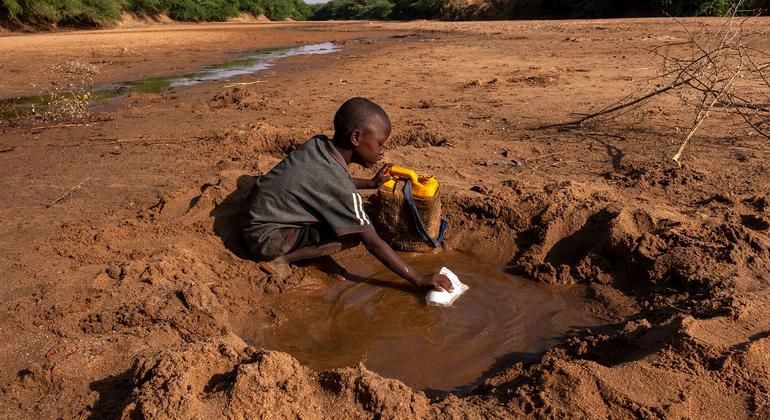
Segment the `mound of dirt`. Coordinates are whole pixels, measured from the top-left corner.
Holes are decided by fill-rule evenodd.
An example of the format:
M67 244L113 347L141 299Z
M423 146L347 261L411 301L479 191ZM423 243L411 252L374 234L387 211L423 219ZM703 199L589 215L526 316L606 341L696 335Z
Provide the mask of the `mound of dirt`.
M553 86L561 85L565 83L565 77L561 71L522 71L512 73L506 80L508 83L516 85L524 85L543 88Z
M624 323L612 332L598 333L572 339L566 345L549 351L539 364L527 368L517 365L488 380L480 390L482 395L491 394L504 403L509 411L535 416L636 417L685 417L692 412L709 413L713 418L763 416L768 412L768 357L762 352L770 344L765 336L748 342L724 340L715 336L715 331L723 331L718 324L730 323L729 318L714 318L710 320L697 320L691 317L674 317L654 325L644 319ZM647 359L649 363L630 363L641 358ZM623 366L622 373L614 367ZM717 340L708 340L709 335Z
M225 89L220 93L216 94L209 102L209 106L213 109L232 107L241 110L247 109L258 110L266 108L265 98L252 89L247 86L234 86Z
M264 174L278 162L280 157L293 150L318 133L310 129L292 128L280 128L265 122L239 124L195 139L195 141L204 144L210 156L217 156L220 168L225 168L237 162L253 162L252 170L256 171L256 175Z
M131 370L131 393L121 417L127 419L140 417L184 418L225 415L230 418L260 418L269 417L292 418L340 417L355 418L429 418L430 410L427 398L421 393L416 393L399 381L381 377L362 366L319 372L312 372L288 354L271 351L259 351L248 347L237 338L232 336L197 344L188 344L177 350L168 350L140 356Z

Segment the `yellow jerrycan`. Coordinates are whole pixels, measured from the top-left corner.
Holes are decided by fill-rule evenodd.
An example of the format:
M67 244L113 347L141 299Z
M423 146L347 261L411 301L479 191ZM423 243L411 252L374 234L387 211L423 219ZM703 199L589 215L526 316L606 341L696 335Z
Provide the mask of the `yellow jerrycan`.
M418 252L428 252L440 246L443 241L447 223L441 216L441 204L438 181L431 175L419 175L413 170L393 165L384 175L392 175L392 179L382 184L378 192L381 208L375 219L378 228L378 232L392 247L403 251Z

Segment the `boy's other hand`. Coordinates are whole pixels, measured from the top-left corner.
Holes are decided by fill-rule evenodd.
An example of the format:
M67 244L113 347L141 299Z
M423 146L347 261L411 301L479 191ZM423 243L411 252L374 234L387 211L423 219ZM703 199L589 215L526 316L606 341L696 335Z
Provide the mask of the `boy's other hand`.
M392 176L384 174L394 165L390 164L387 164L382 166L371 180L371 181L375 188L379 188L382 184L392 179Z
M448 292L452 292L453 288L452 284L448 277L442 274L434 274L430 275L426 275L422 276L420 286L427 287L431 287L438 291L444 290Z

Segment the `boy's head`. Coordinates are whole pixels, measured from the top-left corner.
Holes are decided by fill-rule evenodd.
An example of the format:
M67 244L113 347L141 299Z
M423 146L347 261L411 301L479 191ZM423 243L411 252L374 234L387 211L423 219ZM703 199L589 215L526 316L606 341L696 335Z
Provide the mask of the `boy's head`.
M350 99L343 103L336 113L334 118L335 140L339 146L353 151L352 161L367 167L376 163L382 155L382 145L390 134L391 124L388 116L380 106L365 98L356 97Z

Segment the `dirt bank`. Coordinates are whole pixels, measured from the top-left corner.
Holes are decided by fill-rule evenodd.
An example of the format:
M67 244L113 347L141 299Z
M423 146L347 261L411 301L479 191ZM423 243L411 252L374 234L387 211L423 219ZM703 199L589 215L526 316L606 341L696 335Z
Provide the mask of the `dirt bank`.
M770 416L770 323L767 311L770 258L770 184L768 178L770 147L732 119L709 119L688 150L681 168L669 160L691 115L675 112L668 97L613 121L569 131L533 129L614 102L656 71L647 50L661 41L686 37L683 28L664 20L370 24L191 25L160 29L2 37L4 96L39 92L42 81L32 69L81 56L90 49L117 51L128 42L147 46L145 55L112 60L90 59L104 82L191 69L237 51L285 43L337 42L344 50L334 55L291 57L272 70L222 83L207 83L164 94L133 94L84 122L5 121L0 142L0 177L6 199L0 211L3 296L0 324L4 334L0 410L5 417L148 416L169 417L252 416L357 417L488 417L533 416L742 418ZM471 395L433 398L359 365L318 372L301 365L289 354L250 347L233 332L235 322L280 322L281 315L264 298L330 275L329 261L297 267L288 281L276 282L250 261L236 239L234 222L238 204L254 179L312 134L330 131L331 117L341 101L356 94L370 97L387 109L395 125L386 159L435 174L442 183L451 247L554 288L573 283L586 283L593 312L608 322L570 335L533 362L504 356ZM769 50L766 18L751 25L755 47ZM355 259L364 251L354 248L336 259Z

